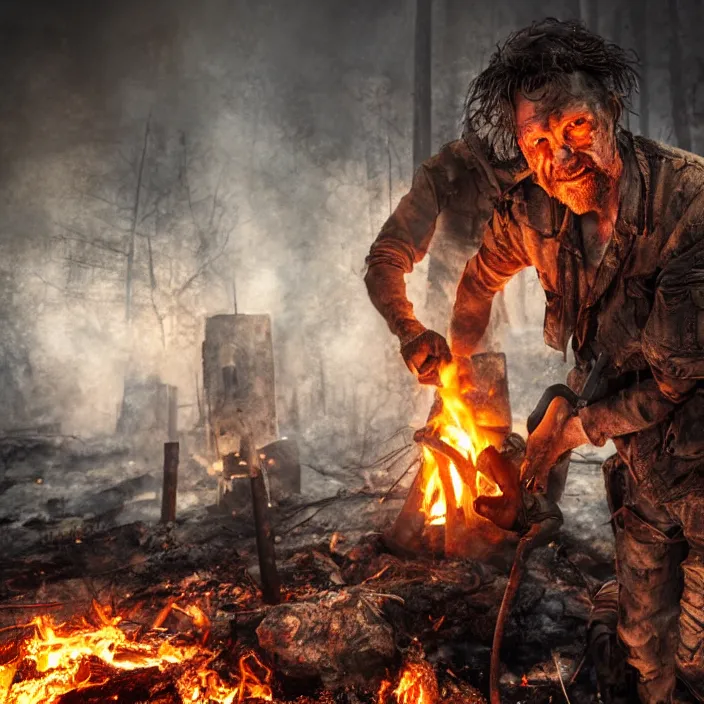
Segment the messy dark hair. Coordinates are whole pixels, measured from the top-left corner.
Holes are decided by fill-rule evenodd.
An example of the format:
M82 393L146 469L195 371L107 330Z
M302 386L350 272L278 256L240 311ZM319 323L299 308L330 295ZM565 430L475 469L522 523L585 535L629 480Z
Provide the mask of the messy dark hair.
M560 94L569 89L570 74L581 72L591 86L615 102L619 114L628 107L630 96L637 88L636 55L594 34L577 21L565 21L549 18L511 34L503 45L497 47L487 68L470 83L464 109L463 124L466 134L469 129L480 137L487 147L492 158L504 160L513 159L520 155L515 135L514 98L516 92L531 93Z

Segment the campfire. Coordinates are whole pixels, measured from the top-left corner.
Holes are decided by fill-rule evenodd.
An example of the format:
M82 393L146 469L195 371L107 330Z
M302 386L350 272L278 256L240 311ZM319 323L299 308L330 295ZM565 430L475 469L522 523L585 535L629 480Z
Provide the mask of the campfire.
M461 557L484 557L507 538L507 534L473 511L473 502L479 496L501 496L501 490L491 477L477 468L479 456L489 445L501 451L515 436L511 435L511 417L504 355L487 353L473 356L472 360L454 361L440 369L441 383L427 425L415 434L415 440L421 445L422 463L401 514L387 536L390 546L411 553L427 550L433 553Z

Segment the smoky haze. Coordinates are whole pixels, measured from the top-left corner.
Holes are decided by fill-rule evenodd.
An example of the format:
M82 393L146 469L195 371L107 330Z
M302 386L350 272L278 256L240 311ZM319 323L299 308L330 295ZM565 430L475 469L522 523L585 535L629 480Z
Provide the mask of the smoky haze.
M383 221L409 186L411 176L414 4L411 0L364 1L204 0L47 1L1 4L3 89L0 93L2 216L0 223L0 313L4 326L0 349L1 428L43 421L61 421L64 432L86 435L112 432L126 377L157 375L180 388L182 404L195 403L204 317L226 311L272 315L281 426L337 453L365 452L394 429L417 419L429 400L402 366L395 342L367 299L362 279L364 256ZM582 2L495 2L488 7L456 0L436 0L433 12L433 147L454 138L467 80L483 66L496 42L534 18L578 16ZM513 285L506 298L512 330L505 335L508 355L533 347L551 375L561 373L560 363L541 349L542 302L532 272ZM666 140L674 135L667 76L661 57L668 38L648 37L650 75L649 134ZM638 44L640 26L629 20L637 3L620 0L598 15L599 30L631 46ZM685 45L683 57L693 77L700 66L694 39ZM423 319L424 267L411 284ZM195 405L181 417L184 427L196 421ZM632 115L630 127L638 132L640 119ZM545 378L533 372L538 391Z

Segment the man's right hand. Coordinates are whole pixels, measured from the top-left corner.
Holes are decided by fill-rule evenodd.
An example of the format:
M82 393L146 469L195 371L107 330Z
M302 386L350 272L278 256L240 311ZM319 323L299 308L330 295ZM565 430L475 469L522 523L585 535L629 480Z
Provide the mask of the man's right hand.
M439 370L441 363L448 363L453 359L446 338L434 331L427 329L401 345L401 353L406 364L410 370L418 379L419 383L438 386L440 382Z

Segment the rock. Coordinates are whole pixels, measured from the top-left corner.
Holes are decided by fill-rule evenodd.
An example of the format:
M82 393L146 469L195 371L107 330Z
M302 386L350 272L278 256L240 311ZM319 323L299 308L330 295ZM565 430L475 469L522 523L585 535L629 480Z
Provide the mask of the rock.
M330 593L317 601L285 604L272 608L256 630L260 646L274 656L278 668L286 675L297 678L320 677L324 685L331 689L347 686L367 686L376 679L381 680L387 667L393 659L396 652L393 629L381 615L378 599L359 590Z

